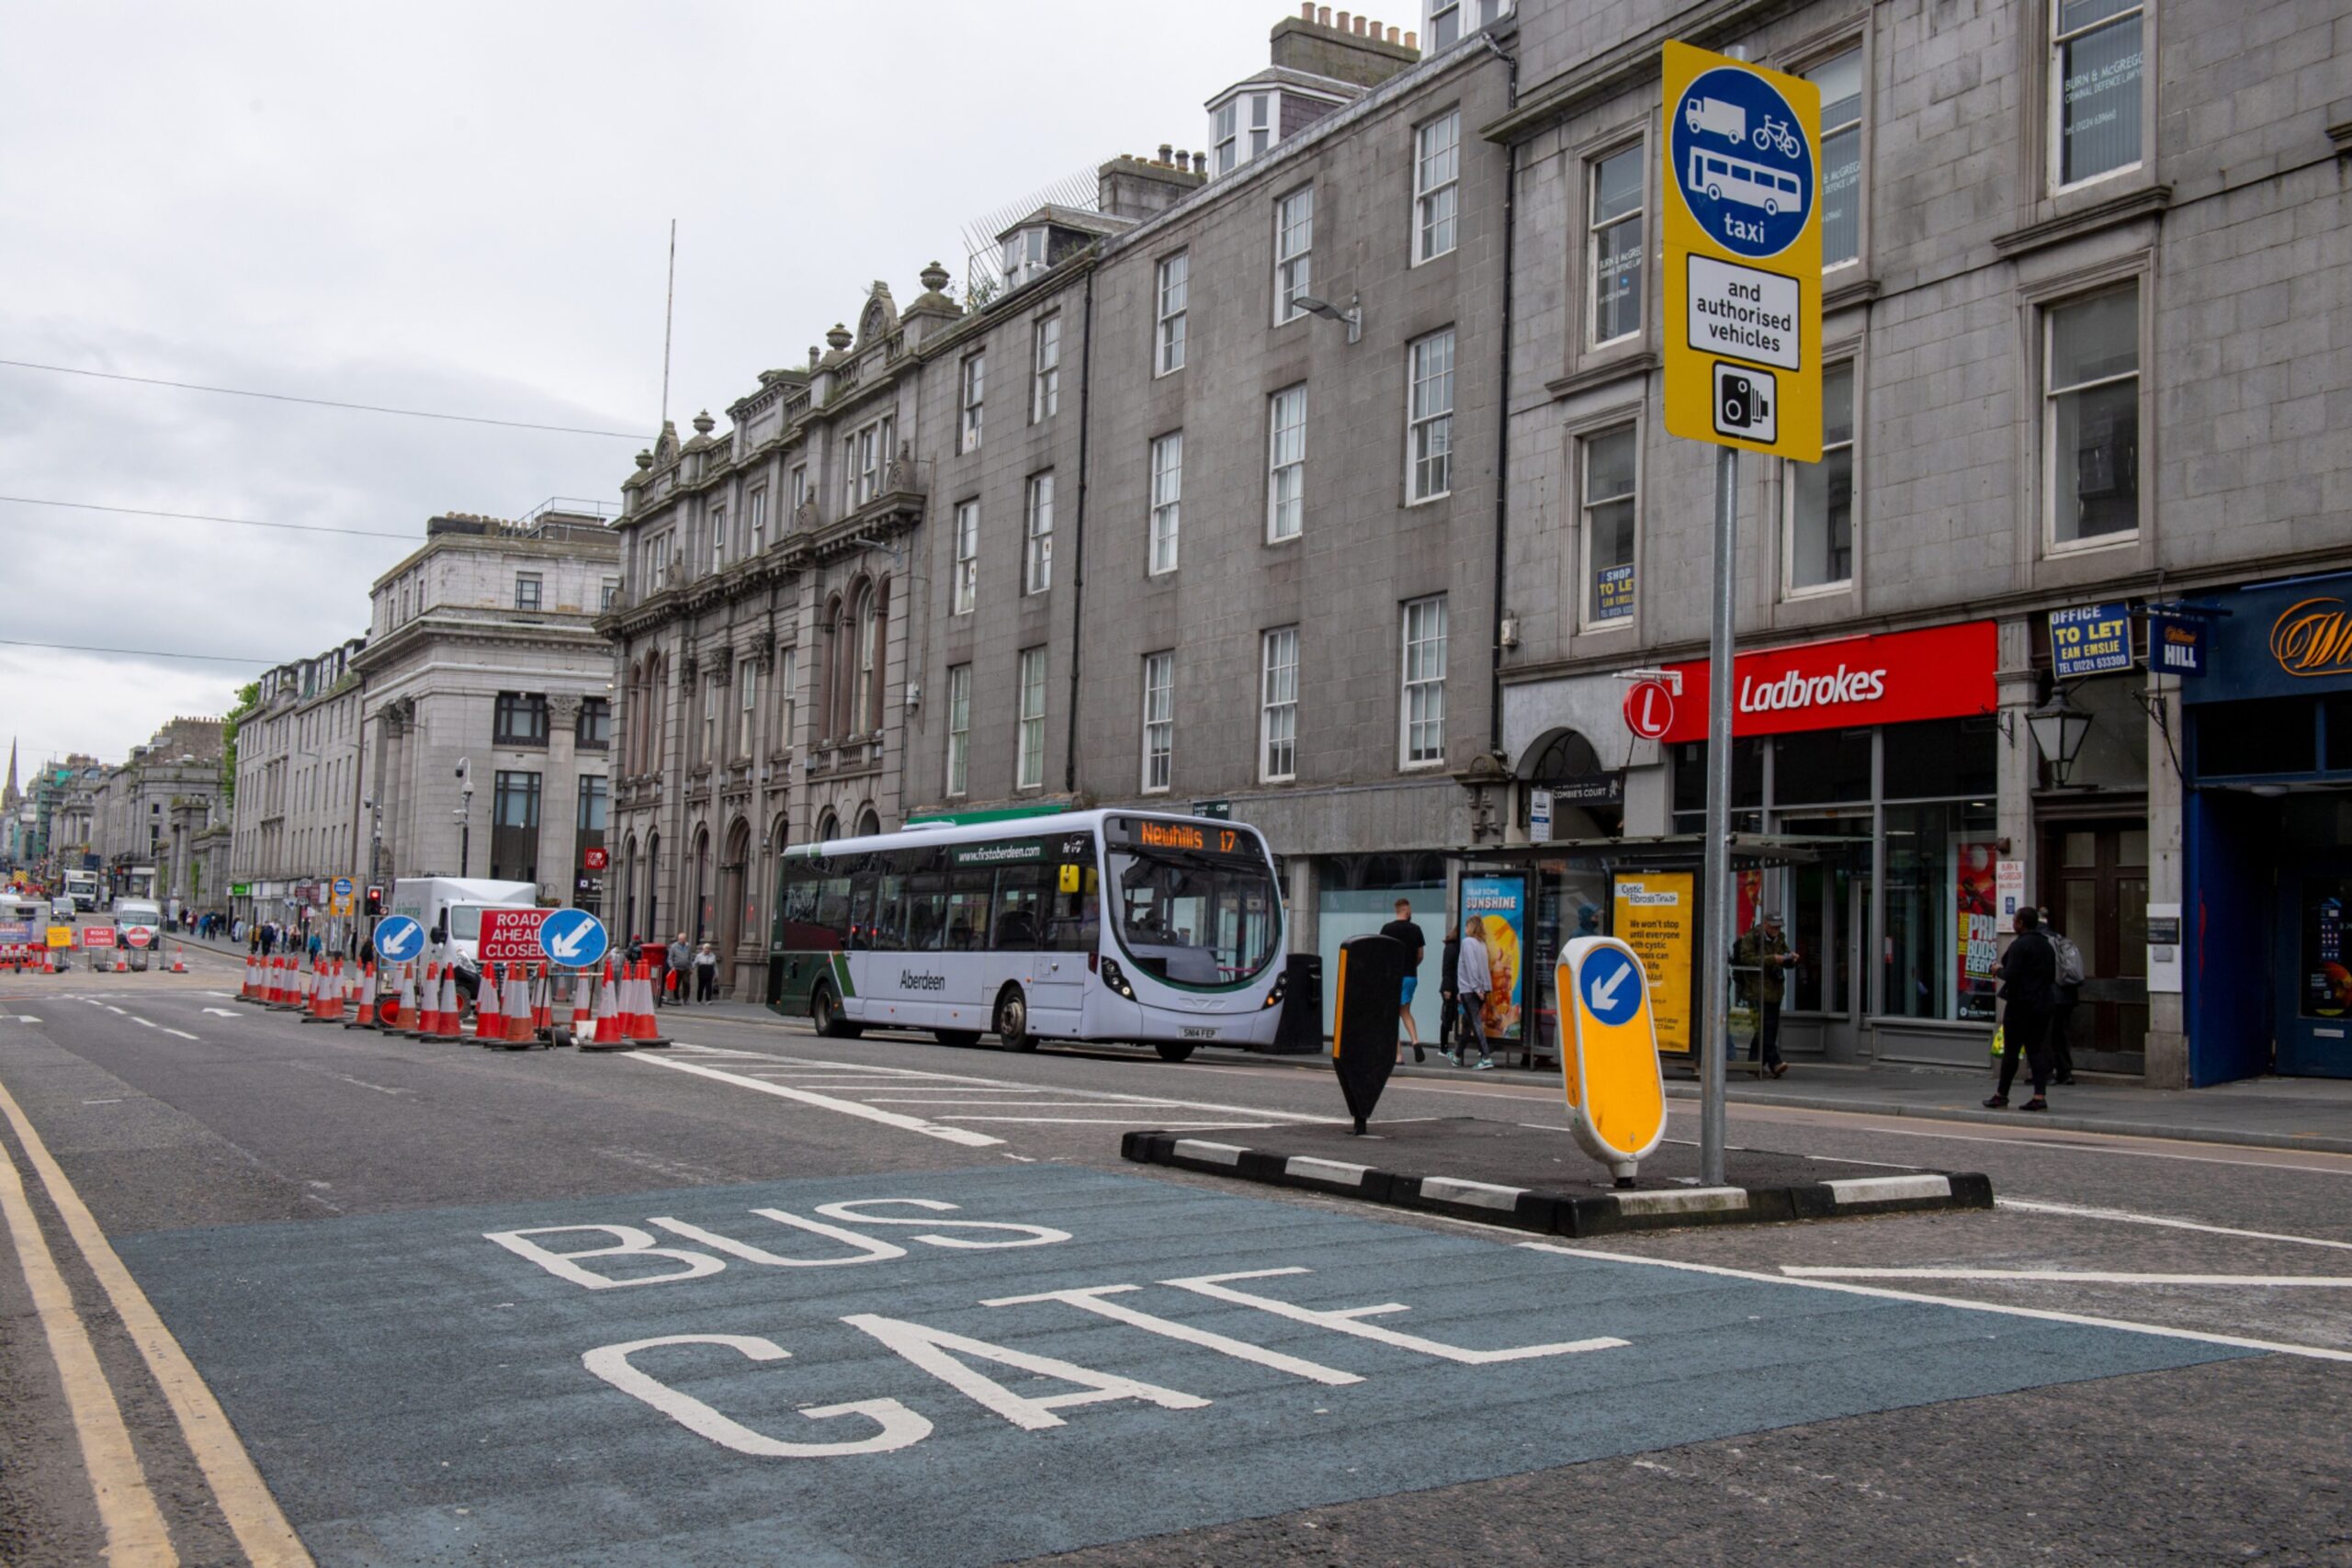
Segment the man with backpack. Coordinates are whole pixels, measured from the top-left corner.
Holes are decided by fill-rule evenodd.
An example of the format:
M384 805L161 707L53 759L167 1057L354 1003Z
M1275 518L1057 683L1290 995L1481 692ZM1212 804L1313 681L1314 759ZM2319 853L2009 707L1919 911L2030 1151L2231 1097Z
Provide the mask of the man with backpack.
M2070 1036L2071 1017L2077 1005L2086 973L2081 950L2057 928L2050 909L2044 908L2041 913L2043 929L2054 950L2056 960L2056 999L2049 1029L2049 1048L2052 1062L2052 1082L2063 1086L2075 1084Z

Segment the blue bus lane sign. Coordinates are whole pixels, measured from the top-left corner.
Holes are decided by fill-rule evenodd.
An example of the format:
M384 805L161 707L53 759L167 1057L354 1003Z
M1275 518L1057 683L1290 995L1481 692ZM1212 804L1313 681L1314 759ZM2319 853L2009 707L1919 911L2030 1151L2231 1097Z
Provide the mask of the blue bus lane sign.
M320 1561L978 1564L1945 1399L2194 1364L2237 1353L2213 1345L1558 1250L1063 1165L833 1177L126 1235L125 1260L222 1402L303 1540Z
M1812 83L1670 40L1661 60L1668 132L1662 140L1666 412L1669 434L1817 463L1821 446L1821 282L1818 149L1819 92Z
M377 924L371 940L379 961L403 963L415 959L424 948L424 932L420 923L411 917L395 915L384 918Z
M608 934L599 918L583 910L567 908L550 911L537 928L537 940L540 950L556 964L572 968L584 968L601 962L610 946Z

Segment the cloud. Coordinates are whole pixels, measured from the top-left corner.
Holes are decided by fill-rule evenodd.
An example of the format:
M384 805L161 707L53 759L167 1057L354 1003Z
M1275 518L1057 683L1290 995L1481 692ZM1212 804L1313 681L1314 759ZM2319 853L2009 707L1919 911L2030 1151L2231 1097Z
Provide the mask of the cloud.
M308 5L182 7L29 3L13 6L0 85L0 356L382 404L652 434L658 423L668 220L680 220L672 416L721 409L854 313L874 277L911 299L916 271L934 257L963 272L962 225L1070 171L1120 152L1206 144L1202 100L1265 62L1265 31L1289 6L1216 0L1170 8L1101 0L975 8L963 5L419 5L372 10ZM412 420L0 369L0 487L10 494L412 533L445 509L516 514L552 494L617 500L632 443ZM9 636L30 640L295 659L362 630L368 581L406 553L401 544L0 504L0 598ZM176 712L218 711L247 673L229 667L0 649L0 725L115 760ZM105 71L57 70L69 60L105 60Z

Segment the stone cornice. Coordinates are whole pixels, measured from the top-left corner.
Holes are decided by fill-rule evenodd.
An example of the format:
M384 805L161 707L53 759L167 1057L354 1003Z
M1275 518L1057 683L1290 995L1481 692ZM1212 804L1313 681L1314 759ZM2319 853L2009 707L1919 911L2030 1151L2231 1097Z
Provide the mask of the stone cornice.
M2161 213L2169 206L2173 186L2162 184L2141 186L1994 237L1992 243L1998 255L2013 258L2109 228Z

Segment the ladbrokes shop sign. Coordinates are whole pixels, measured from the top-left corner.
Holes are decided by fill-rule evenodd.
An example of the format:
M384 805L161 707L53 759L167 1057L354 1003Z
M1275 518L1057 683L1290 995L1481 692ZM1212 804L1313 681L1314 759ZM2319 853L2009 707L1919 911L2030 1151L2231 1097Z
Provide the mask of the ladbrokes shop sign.
M2292 581L2200 597L2191 602L2227 612L2211 622L2209 673L2182 682L2182 699L2190 705L2269 696L2312 695L2352 688L2352 573Z
M1966 716L1993 712L1996 706L1996 628L1993 621L1979 622L1806 644L1739 655L1735 661L1734 735L1764 735ZM1684 684L1666 741L1702 740L1706 737L1710 670L1705 660L1676 665Z

